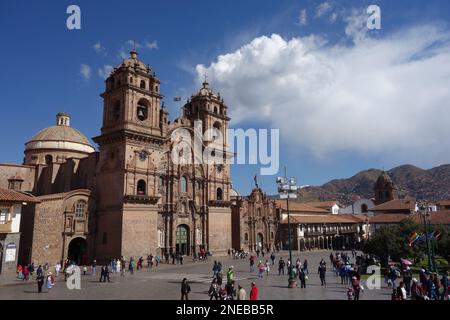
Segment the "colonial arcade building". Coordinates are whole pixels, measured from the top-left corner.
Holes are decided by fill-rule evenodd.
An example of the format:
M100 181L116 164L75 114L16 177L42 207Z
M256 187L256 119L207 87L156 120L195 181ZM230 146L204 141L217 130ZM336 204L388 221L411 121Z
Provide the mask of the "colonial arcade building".
M367 216L363 215L346 215L332 214L327 210L297 202L290 202L289 207L290 215L292 249L301 251L317 249L336 249L355 248L361 242L368 237L369 223ZM280 218L280 247L284 249L288 249L289 236L286 201L280 200L276 200Z
M178 129L201 136L210 129L224 137L219 143L223 150L227 147L226 132L228 125L227 107L220 95L214 93L205 81L197 93L193 94L184 106L182 115L171 123L162 101L160 81L152 70L138 58L137 52L132 51L129 57L116 67L107 79L103 99L103 122L100 135L93 139L98 145L98 152L81 132L71 127L70 116L64 113L58 114L55 125L42 130L26 143L24 164L0 164L0 187L6 188L11 177L19 177L23 182L19 191L29 192L37 197L37 203L26 207L23 213L20 227L22 234L19 253L19 262L52 263L69 258L79 263L86 263L94 259L100 261L119 256L133 257L170 252L192 255L203 248L216 254L226 252L231 246L230 167L226 160L230 156L223 152L214 152L218 145L215 133L202 141L201 151L210 150L212 162L174 162L171 156L174 151L186 159L186 149L179 150L171 137Z

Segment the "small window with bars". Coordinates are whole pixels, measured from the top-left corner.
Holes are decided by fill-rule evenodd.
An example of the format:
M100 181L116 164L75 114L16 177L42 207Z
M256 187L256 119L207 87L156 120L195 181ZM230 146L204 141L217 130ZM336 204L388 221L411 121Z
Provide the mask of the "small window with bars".
M75 217L78 218L85 218L85 209L86 203L82 201L80 201L76 203L75 212Z

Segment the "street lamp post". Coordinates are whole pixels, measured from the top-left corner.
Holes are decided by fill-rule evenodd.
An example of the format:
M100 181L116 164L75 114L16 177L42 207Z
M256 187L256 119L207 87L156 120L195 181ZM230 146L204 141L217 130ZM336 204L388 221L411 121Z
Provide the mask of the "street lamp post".
M281 199L286 199L286 205L288 221L288 244L290 265L288 270L289 276L289 281L288 288L296 288L296 278L293 272L292 247L292 236L290 220L289 199L292 198L297 198L297 183L296 178L293 177L289 179L287 177L287 169L285 165L285 177L277 177L278 191Z
M431 273L437 271L435 270L434 257L432 257L432 253L429 234L430 221L426 220L431 220L431 216L429 210L429 208L426 202L422 202L418 207L419 207L419 211L422 216L425 233L425 237L427 246L427 248L428 266Z

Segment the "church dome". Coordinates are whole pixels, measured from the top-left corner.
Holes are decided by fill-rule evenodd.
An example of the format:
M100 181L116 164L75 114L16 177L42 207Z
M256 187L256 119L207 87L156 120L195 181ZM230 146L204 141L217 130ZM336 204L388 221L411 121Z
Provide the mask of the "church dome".
M146 73L150 73L151 70L149 66L148 66L139 59L137 51L133 50L130 53L130 57L127 58L123 60L123 62L115 69L126 68L131 68L139 70Z
M76 129L70 127L70 116L65 113L57 113L57 124L46 128L40 131L29 140L26 144L26 151L40 149L53 149L77 151L87 153L91 153L95 151L86 136Z

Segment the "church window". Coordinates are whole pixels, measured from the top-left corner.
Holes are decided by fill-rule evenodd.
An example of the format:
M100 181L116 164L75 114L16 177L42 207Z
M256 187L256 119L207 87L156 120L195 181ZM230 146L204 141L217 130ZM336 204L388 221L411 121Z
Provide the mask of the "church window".
M5 208L1 208L0 211L0 224L6 224L7 222L8 209Z
M52 164L53 160L53 156L51 155L46 155L45 157L45 161L47 165L48 165Z
M261 215L261 208L258 208L257 211L257 216L260 217Z
M271 233L271 239L275 238L274 237L274 233L272 231Z
M217 107L214 107L214 113L216 113L217 115L218 111Z
M113 108L113 120L115 121L119 120L120 116L120 101L116 101Z
M220 200L219 201L223 200L223 192L221 188L217 188L216 195L216 200Z
M367 204L362 204L361 207L361 212L363 213L367 213L368 212L368 208Z
M162 187L164 186L164 177L160 176L159 179L159 186Z
M78 218L84 218L85 216L85 211L86 203L83 201L78 201L75 206L75 217Z
M130 77L129 80L130 84L133 84L133 77Z
M143 89L147 88L146 87L146 82L143 80L141 80L140 84L140 88Z
M245 233L244 237L246 242L247 240L248 242L248 233Z
M182 193L186 193L187 191L187 178L184 176L182 176L180 180L180 190Z
M155 91L158 92L159 88L158 86L155 86Z
M146 193L146 184L144 180L139 180L137 184L137 195L145 195Z
M389 191L385 191L385 198L389 198L390 196L390 195Z

